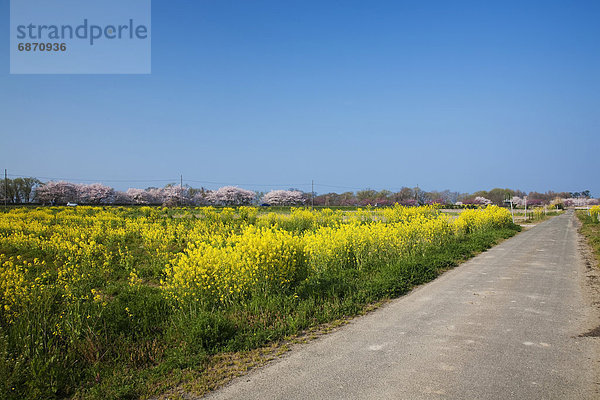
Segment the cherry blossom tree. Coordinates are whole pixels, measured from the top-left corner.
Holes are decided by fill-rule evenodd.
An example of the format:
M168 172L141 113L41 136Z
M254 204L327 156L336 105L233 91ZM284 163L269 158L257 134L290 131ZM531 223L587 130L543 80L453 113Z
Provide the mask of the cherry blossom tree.
M163 188L147 188L146 191L148 195L149 200L149 204L162 204L164 200L163 192Z
M522 197L514 196L513 195L512 200L513 206L517 207L522 206L524 206L525 202L525 201Z
M153 188L141 189L131 188L127 190L126 194L130 198L132 203L140 205L145 204L161 204L167 206L187 205L192 203L192 199L190 196L189 188L172 185L170 185L164 188Z
M113 204L115 195L115 190L108 186L103 185L99 183L95 183L93 184L84 184L76 185L78 196L77 202L84 204Z
M192 204L199 206L209 205L210 204L209 199L207 194L211 192L204 191L199 192L195 193L191 199Z
M69 182L61 181L51 181L39 186L36 190L36 197L39 202L53 205L66 204L69 202L73 202L77 201L78 193L78 185Z
M153 200L151 193L147 190L135 188L130 188L124 193L130 198L132 203L137 205L141 205L152 204Z
M488 205L492 203L492 201L484 197L479 196L475 198L474 201L475 204Z
M583 197L580 197L576 198L567 198L563 199L563 204L568 207L585 207L595 205L599 204L598 203L598 199L592 199Z
M303 193L299 191L293 190L274 190L263 196L262 201L265 203L272 205L294 205L303 204L305 200Z
M463 200L463 203L466 204L485 205L488 205L492 203L492 201L484 197L480 196L476 196L474 199L470 200L469 199Z
M183 188L179 186L173 186L168 186L162 189L160 193L161 203L166 206L171 206L184 205L189 203L188 192L187 188Z
M113 204L122 205L127 205L134 204L133 200L130 195L126 192L120 191L115 191L113 199Z
M207 193L206 197L209 203L209 204L216 205L232 206L249 205L253 202L256 196L255 192L233 186L226 186L214 191Z

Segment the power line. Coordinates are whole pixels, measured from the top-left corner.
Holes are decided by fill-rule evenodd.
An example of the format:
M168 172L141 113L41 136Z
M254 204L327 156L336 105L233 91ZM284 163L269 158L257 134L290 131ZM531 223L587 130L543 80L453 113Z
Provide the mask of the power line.
M137 179L130 180L114 179L88 179L76 178L54 177L36 176L36 178L41 179L57 181L58 180L68 181L85 182L112 182L131 183L138 182L142 183L147 182L173 182L177 179ZM15 177L22 177L20 178L29 177L33 175L8 174L8 176Z
M358 187L342 186L336 185L322 184L316 183L313 185L320 187L327 187L332 188L347 189L358 190L362 190L365 188L363 187Z
M309 186L311 183L244 183L236 182L238 183L229 182L209 181L186 179L186 182L199 183L206 184L229 185L252 186L276 186L283 187L288 186L286 187L303 186Z
M225 185L238 186L261 187L286 187L290 188L295 187L313 187L329 188L351 190L364 190L365 188L361 187L338 185L333 185L315 182L291 183L261 183L214 181L191 179L186 179L185 183L194 183L210 185ZM179 181L183 186L183 177L167 179L101 179L77 178L57 177L37 176L36 178L43 180L54 181L87 182L122 183L171 183ZM36 175L14 174L7 174L11 177L30 177Z
M100 179L96 178L92 179L88 178L75 178L59 177L37 176L35 177L39 179L56 181L60 180L64 181L83 182L110 182L131 183L162 182L175 182L182 179L180 175L180 179ZM186 179L185 182L206 184L229 185L263 186L281 186L279 187L309 186L311 183L251 183L215 181L211 181L191 179ZM29 177L35 175L13 174L8 174L8 176L15 177Z

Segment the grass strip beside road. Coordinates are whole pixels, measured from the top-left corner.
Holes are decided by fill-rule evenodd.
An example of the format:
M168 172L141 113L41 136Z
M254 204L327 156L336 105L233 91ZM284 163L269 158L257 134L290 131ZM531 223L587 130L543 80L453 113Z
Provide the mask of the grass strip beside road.
M587 212L583 210L577 211L577 215L582 224L580 231L585 237L589 245L593 252L598 265L600 265L600 222L590 216L589 216Z

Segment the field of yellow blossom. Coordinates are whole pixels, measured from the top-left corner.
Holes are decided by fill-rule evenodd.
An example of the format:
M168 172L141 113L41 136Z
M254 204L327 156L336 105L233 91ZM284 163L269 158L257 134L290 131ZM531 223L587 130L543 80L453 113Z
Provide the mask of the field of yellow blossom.
M190 368L202 369L208 357L219 352L251 349L310 327L360 312L369 303L403 293L471 255L516 232L509 210L493 206L464 211L452 219L431 206L409 208L397 206L389 208L365 209L355 211L294 209L288 212L264 212L256 208L164 208L138 207L15 208L0 214L0 398L134 398L164 391L171 383L162 378Z

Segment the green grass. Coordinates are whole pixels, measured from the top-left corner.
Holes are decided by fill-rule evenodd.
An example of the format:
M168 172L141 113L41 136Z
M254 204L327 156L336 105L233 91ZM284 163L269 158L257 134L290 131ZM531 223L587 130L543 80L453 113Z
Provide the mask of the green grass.
M596 259L599 264L600 262L600 222L594 220L589 216L588 216L586 211L582 210L577 211L577 215L582 224L580 231L585 237L593 252Z

